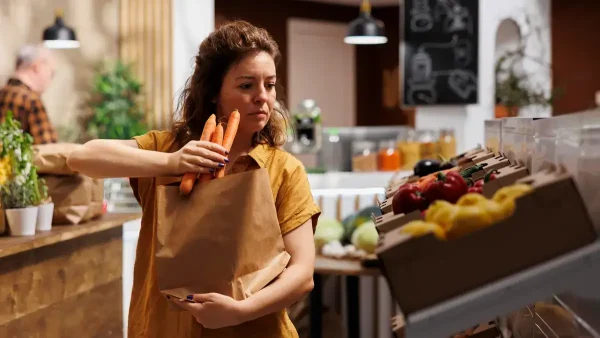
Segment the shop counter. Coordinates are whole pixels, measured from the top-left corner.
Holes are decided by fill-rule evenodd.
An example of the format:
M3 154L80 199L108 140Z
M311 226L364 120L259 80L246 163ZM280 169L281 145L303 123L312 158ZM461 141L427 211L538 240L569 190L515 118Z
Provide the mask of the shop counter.
M133 214L107 214L98 219L82 224L70 226L54 226L49 232L42 232L30 237L0 237L0 321L0 337L29 337L38 336L41 331L48 337L123 337L122 280L123 243L122 228L124 223L141 218L141 213Z

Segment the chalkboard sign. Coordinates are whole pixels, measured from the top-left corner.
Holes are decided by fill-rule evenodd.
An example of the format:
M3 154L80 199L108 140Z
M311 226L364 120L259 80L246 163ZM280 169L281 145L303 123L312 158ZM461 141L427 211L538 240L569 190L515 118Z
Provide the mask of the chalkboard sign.
M403 69L403 104L407 106L452 104L467 104L478 103L478 0L404 0L403 11L404 28L403 33L402 55Z

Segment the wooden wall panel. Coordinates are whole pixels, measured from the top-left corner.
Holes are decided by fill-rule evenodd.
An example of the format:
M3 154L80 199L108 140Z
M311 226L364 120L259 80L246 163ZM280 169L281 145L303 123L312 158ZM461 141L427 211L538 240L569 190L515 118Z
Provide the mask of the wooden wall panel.
M172 86L172 22L171 9L173 0L120 0L120 17L119 21L120 39L120 59L127 63L133 63L136 76L144 83L144 100L147 111L147 120L152 129L160 129L169 128L172 114L172 97L173 93Z
M120 336L123 322L122 299L122 227L112 229L29 251L0 258L0 308L0 337L107 337Z
M595 93L600 90L600 48L596 34L600 29L600 20L597 19L600 12L600 1L594 0L583 0L573 1L553 0L551 4L551 39L553 71L553 87L562 89L562 94L555 102L553 106L553 114L558 115L578 112L595 107Z

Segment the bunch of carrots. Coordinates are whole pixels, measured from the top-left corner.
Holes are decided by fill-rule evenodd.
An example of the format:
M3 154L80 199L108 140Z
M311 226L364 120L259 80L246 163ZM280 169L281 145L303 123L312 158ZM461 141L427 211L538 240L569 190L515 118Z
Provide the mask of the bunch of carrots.
M206 122L201 135L200 141L209 141L223 146L228 153L230 151L240 123L240 115L237 109L230 114L225 131L222 123L216 123L216 117L213 113ZM186 173L181 181L179 189L181 194L188 195L191 191L195 183L197 177L197 173ZM211 174L201 174L199 180L201 182L207 182L214 178L221 178L225 176L225 167L216 170L214 176Z

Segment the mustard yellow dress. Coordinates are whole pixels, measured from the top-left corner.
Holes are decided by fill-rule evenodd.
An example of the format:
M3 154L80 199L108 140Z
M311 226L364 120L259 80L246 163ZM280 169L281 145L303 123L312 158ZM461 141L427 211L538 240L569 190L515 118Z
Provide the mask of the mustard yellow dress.
M168 301L158 292L155 265L155 245L157 226L155 215L156 204L155 199L156 178L131 178L131 184L135 195L143 210L141 226L136 253L133 287L129 312L128 337L133 338L143 337L154 338L188 338L192 337L213 338L294 338L298 335L285 310L280 311L237 326L214 330L203 329L188 312L170 310ZM246 156L238 158L232 169L233 172L261 168L265 168L268 172L282 234L287 234L309 220L313 219L313 231L320 212L318 206L314 203L306 173L301 162L285 151L265 145L258 145ZM175 140L175 135L169 131L152 131L144 135L135 138L140 149L163 152L176 152L180 147Z

